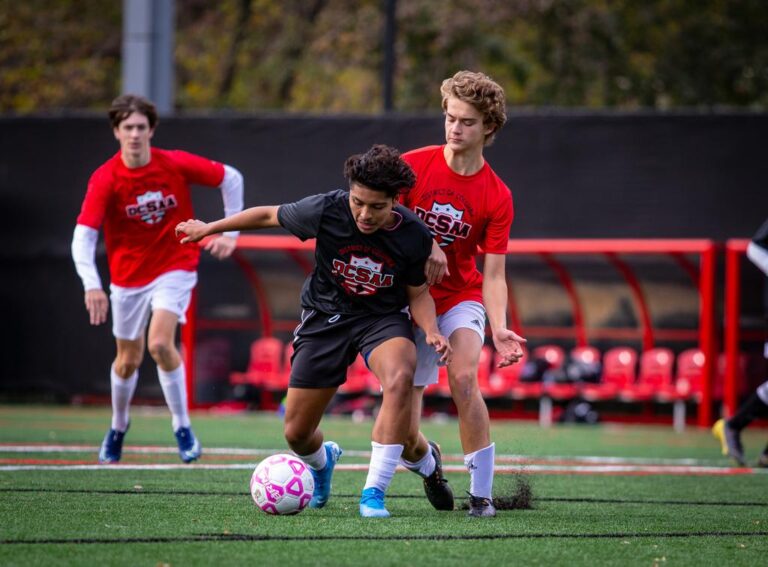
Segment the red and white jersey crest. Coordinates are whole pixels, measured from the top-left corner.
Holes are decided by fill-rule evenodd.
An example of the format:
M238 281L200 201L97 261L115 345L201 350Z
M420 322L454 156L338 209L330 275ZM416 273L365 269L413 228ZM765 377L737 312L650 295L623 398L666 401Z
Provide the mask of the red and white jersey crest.
M155 224L161 221L165 215L167 210L177 206L177 201L175 195L170 195L164 197L162 191L148 191L145 193L137 196L137 202L126 206L126 212L129 218L140 217L140 220L148 224Z
M375 294L379 288L392 287L394 280L393 275L382 273L383 262L377 262L366 256L359 256L352 254L349 263L334 258L332 274L342 276L342 287L350 294L363 296Z

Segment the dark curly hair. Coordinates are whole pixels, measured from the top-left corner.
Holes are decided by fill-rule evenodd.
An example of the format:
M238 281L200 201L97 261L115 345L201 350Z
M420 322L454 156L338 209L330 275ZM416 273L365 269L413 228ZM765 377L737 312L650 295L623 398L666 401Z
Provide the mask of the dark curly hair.
M414 186L416 179L415 174L409 165L401 158L398 150L392 147L384 145L374 145L366 153L350 156L346 161L344 167L344 175L349 184L357 183L371 189L383 192L390 198L394 198L401 192Z
M485 137L485 145L490 145L498 132L507 121L505 95L503 88L488 76L482 73L463 70L458 72L454 76L443 81L441 88L443 111L447 109L448 98L453 97L471 105L483 115L484 124L493 126L492 132Z
M146 116L148 120L150 129L154 129L158 121L158 115L155 105L150 101L142 96L130 94L124 94L114 99L109 110L108 115L113 128L117 128L123 120L127 119L134 112Z

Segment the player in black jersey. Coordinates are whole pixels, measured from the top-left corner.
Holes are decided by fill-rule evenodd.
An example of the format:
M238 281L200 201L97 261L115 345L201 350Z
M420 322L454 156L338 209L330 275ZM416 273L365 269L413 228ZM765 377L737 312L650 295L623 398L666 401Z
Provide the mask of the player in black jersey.
M259 206L208 224L195 219L178 224L175 231L186 236L180 242L196 242L209 235L227 231L282 227L303 240L315 237L315 268L305 283L301 294L302 319L294 334L294 349L290 381L285 406L284 434L290 448L306 462L312 470L316 485L311 507L323 507L329 498L332 472L342 450L332 441L325 442L318 425L328 404L346 377L346 370L360 352L383 388L382 405L373 428L370 468L359 506L362 517L389 517L383 498L399 462L410 424L411 395L416 358L411 322L404 308L408 307L412 318L426 333L428 342L446 361L451 355L450 345L437 329L434 306L423 271L432 246L431 234L414 213L398 204L398 194L414 185L416 176L394 148L377 144L364 154L349 157L343 170L350 188L307 197L297 202L278 206Z

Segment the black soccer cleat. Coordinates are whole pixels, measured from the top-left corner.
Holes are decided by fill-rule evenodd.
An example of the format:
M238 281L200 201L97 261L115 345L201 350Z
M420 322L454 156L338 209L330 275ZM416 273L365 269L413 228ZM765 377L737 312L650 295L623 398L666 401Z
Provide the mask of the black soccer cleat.
M433 473L423 479L425 493L429 501L435 509L443 511L452 511L454 508L454 497L453 492L447 480L443 475L441 454L439 446L434 441L428 441L429 445L435 460L435 469Z
M496 517L496 509L491 499L482 497L475 497L469 493L469 510L467 515L471 517Z
M722 455L729 456L740 466L746 466L743 446L741 440L740 431L730 427L725 419L721 419L716 422L712 428L712 433L719 441L721 445Z

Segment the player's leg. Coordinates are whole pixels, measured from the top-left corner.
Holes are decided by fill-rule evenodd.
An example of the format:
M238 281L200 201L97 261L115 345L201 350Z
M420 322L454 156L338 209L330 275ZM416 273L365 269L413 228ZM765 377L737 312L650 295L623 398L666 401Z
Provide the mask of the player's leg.
M142 362L145 344L144 335L149 314L150 304L149 294L145 288L123 288L111 285L110 301L112 314L113 334L116 341L116 356L111 367L110 377L112 410L112 422L100 448L98 459L100 463L115 463L121 459L124 439L130 423L129 409L138 382L138 369Z
M403 451L411 422L411 403L416 356L414 343L410 337L394 336L375 346L367 358L367 363L380 382L382 389L382 404L373 427L372 438L372 451L369 471L360 501L360 512L363 517L389 517L389 513L384 505L384 496L393 477Z
M740 406L734 416L727 420L718 420L712 428L712 432L720 441L724 455L729 455L741 466L747 466L740 434L753 420L761 417L768 416L768 380L758 387L754 393Z
M315 483L313 497L308 506L321 509L328 502L332 485L332 477L335 465L343 451L334 441L325 441L319 425L325 410L339 387L345 381L347 368L356 354L350 345L350 334L343 318L313 311L304 312L294 335L294 352L292 360L290 381L285 403L284 434L288 445L309 467Z
M178 324L186 322L185 316L197 278L195 272L173 271L158 277L152 285L152 313L149 325L148 342L148 350L157 366L158 377L165 400L172 417L172 428L178 444L180 458L187 463L197 460L202 454L201 446L192 429L188 406L188 396L186 380L186 370L176 345L176 333Z
M464 462L470 474L470 516L492 516L496 514L492 504L492 490L494 471L495 448L490 439L490 424L488 412L477 382L478 363L482 345L480 337L474 330L467 328L458 328L451 334L450 339L454 354L448 369L449 380L452 396L458 412L460 437L464 454Z
M417 364L414 376L414 387L412 395L410 427L401 459L402 466L423 477L425 493L430 503L438 510L454 510L454 498L452 489L443 474L440 448L435 442L427 440L420 430L421 415L423 410L423 396L426 385L437 383L438 376L437 365L439 357L432 346L426 344L422 329L415 329L414 336L417 352Z
M289 387L285 401L284 436L289 446L309 467L315 482L315 490L309 506L313 508L324 507L330 496L332 477L335 465L342 453L341 448L333 441L324 442L324 437L318 426L326 408L336 392L337 387L319 388L299 388Z

